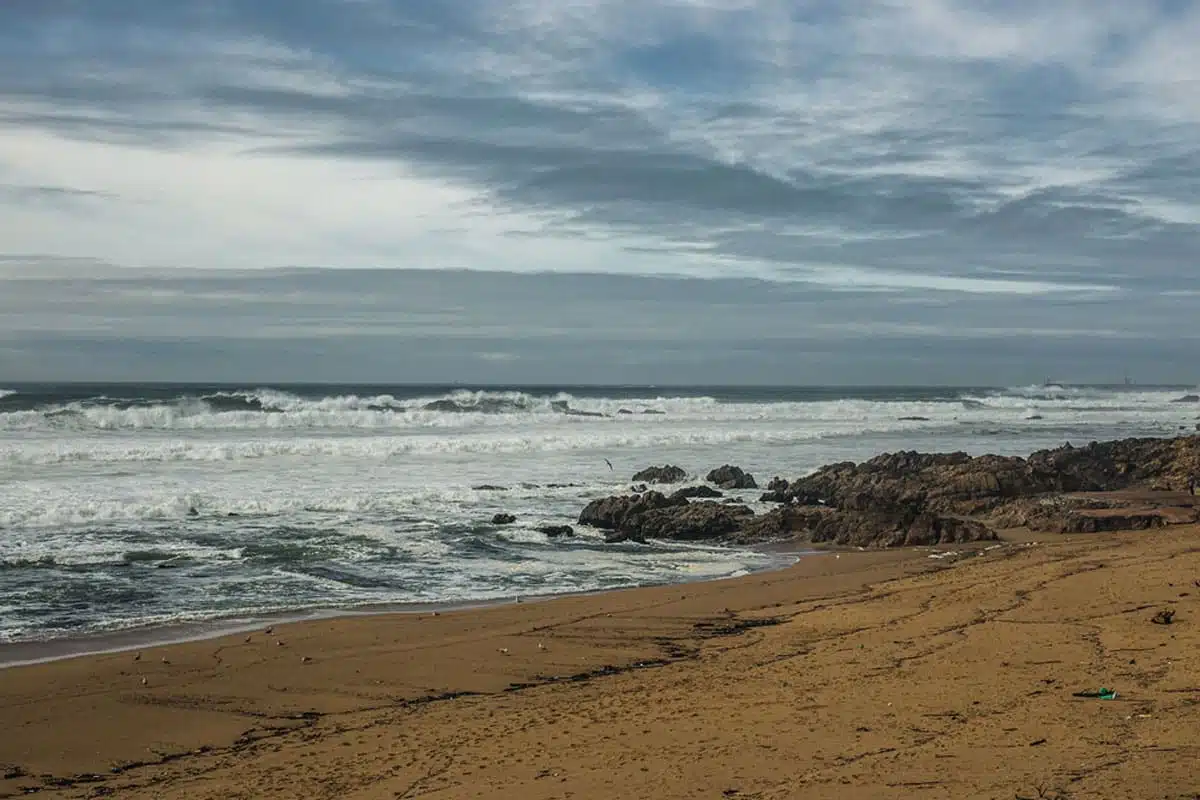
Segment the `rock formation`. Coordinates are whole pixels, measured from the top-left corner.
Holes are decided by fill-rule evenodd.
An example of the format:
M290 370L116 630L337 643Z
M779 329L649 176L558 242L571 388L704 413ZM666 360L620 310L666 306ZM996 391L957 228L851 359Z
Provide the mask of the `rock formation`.
M726 464L707 473L706 480L725 490L754 489L758 486L753 476L745 472L739 467Z
M1142 506L1114 504L1091 507L1075 493L1121 491L1135 486L1151 490L1184 490L1190 476L1200 475L1200 436L1171 439L1132 439L1039 451L1026 458L989 455L973 457L965 453L925 454L910 451L884 454L858 464L846 462L829 465L792 483L775 478L762 498L783 504L758 517L736 502L689 502L694 486L667 496L653 491L592 501L580 516L580 523L612 531L612 539L714 539L743 543L785 538L866 547L945 544L995 539L995 533L979 519L986 518L996 527L1027 525L1033 529L1072 532L1149 528L1198 518L1194 508L1165 511ZM734 466L710 472L709 481L746 485L753 478ZM639 473L639 478L648 481L683 470L667 467Z
M633 483L664 484L680 483L687 478L687 472L678 466L670 465L647 467L634 475L632 479Z

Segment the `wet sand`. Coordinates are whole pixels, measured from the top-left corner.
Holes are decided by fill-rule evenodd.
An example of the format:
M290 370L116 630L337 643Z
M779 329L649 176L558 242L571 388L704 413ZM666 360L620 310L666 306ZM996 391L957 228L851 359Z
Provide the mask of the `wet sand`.
M960 555L933 559L927 550L811 556L790 569L729 580L444 612L314 620L210 640L0 670L0 796L161 798L976 798L1195 798L1200 785L1200 525L1124 534L1088 534L965 548ZM1117 689L1113 700L1072 696L1102 687ZM1170 626L1150 622L1160 610L1176 611Z

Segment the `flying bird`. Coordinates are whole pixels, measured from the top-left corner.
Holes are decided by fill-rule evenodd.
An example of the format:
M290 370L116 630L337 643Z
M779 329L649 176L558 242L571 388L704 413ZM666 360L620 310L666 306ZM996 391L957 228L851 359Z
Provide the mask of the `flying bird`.
M609 459L605 458L604 459L605 463L609 466L610 470L611 471L615 471L613 465Z

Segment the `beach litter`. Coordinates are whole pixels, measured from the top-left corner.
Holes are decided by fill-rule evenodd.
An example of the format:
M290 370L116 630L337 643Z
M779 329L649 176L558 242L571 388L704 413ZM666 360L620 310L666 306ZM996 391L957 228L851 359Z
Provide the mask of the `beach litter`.
M1087 690L1073 693L1073 697L1086 698L1091 698L1105 700L1112 700L1116 699L1118 695L1116 690L1102 687L1097 690Z
M1152 624L1167 625L1173 624L1173 619L1176 612L1173 610L1161 610L1154 615L1151 619Z

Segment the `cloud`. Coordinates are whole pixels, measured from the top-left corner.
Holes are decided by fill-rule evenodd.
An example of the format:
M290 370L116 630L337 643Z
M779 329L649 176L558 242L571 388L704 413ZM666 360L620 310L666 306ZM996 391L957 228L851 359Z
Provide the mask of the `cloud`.
M98 263L169 269L314 267L555 272L758 280L807 287L845 315L880 312L856 300L869 293L880 308L912 308L949 295L967 307L984 300L1039 331L1063 331L1055 303L1069 296L1119 309L1132 334L1187 324L1183 309L1158 298L1200 288L1192 263L1200 247L1200 116L1199 5L1175 0L1066 0L1056 3L926 0L659 0L655 2L516 0L418 4L387 0L225 0L192 6L135 0L117 5L19 1L0 5L0 241L25 272Z
M447 270L140 270L97 268L101 276L73 278L75 292L64 297L57 280L9 276L0 305L0 341L9 378L97 380L354 381L549 383L908 383L1025 384L1052 373L1076 380L1115 380L1127 365L1139 380L1186 381L1178 367L1200 343L1200 334L1173 325L1195 302L1180 293L1140 293L1134 301L1102 292L1026 294L1017 306L1004 294L924 288L895 292L738 278L686 278L564 273L525 274Z

